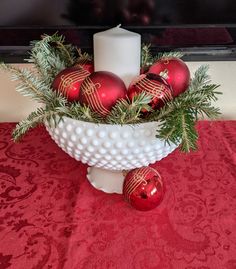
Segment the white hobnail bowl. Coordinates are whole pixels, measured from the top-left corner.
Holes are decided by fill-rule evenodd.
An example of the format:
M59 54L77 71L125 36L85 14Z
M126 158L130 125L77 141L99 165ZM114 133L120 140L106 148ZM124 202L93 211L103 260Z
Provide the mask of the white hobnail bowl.
M81 162L89 165L88 173L87 177L91 184L96 188L109 193L122 193L122 188L124 177L122 171L129 170L149 165L165 157L178 146L174 144L168 144L155 137L159 122L151 122L128 125L121 125L99 124L75 120L64 116L56 127L51 127L46 123L46 128L52 138L57 144L61 148L72 157Z

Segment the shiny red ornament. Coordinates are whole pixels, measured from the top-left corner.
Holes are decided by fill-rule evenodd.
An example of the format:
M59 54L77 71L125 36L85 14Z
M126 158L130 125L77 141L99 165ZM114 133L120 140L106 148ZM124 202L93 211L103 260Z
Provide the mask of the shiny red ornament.
M131 101L137 94L144 92L152 96L152 101L151 99L150 106L154 109L158 109L160 108L174 97L172 97L172 92L171 88L165 80L165 79L160 76L155 74L147 73L148 74L143 74L139 76L134 80L131 83L128 89L128 96Z
M154 169L150 167L143 167L132 170L126 175L123 186L123 194L125 198L131 206L138 210L145 211L151 210L158 206L161 202L164 196L164 188L162 180L160 174Z
M63 96L67 98L68 101L78 101L79 99L79 95L80 87L84 79L90 74L89 71L77 66L73 66L65 69L58 73L55 78L52 84L52 88L56 91L60 92Z
M80 61L75 64L76 67L80 67L86 70L90 73L93 73L94 71L94 63L92 61L86 60L82 60L84 61Z
M190 72L185 62L178 58L172 57L174 58L163 58L159 60L151 66L148 72L157 74L163 76L172 88L173 92L173 96L175 97L184 92L188 88L190 81Z
M85 79L81 85L79 98L79 102L88 106L95 112L99 114L104 117L108 115L113 107L119 99L126 99L127 90L123 81L123 80L116 75L110 72L104 71L98 71L91 74Z

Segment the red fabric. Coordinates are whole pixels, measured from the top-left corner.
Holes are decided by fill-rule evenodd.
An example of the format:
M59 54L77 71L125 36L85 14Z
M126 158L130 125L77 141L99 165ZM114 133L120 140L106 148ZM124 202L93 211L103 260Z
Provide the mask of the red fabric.
M186 269L236 269L236 121L226 121L224 122L199 122L198 127L200 135L198 152L184 155L177 150L163 160L153 165L162 174L167 190L163 201L159 207L151 211L145 212L136 211L126 203L121 195L116 194L110 195L94 189L86 179L86 166L66 155L50 138L44 128L35 129L20 143L16 144L11 141L11 134L14 124L0 124L0 269L10 268L23 269L48 269L52 268L81 269Z

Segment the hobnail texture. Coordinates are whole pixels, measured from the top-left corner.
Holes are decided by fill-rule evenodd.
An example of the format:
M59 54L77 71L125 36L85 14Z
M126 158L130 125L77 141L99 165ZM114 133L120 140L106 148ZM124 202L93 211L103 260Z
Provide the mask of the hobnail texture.
M147 166L165 157L177 147L175 144L168 144L155 137L158 126L158 122L151 122L129 125L118 125L100 124L85 122L66 117L55 127L50 127L46 123L46 128L52 138L57 144L61 148L72 157L81 162L86 163L90 166L116 171L121 170L128 170L145 166Z

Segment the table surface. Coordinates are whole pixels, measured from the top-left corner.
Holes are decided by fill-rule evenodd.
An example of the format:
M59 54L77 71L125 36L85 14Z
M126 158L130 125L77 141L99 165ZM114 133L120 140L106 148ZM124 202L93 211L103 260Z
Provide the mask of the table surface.
M198 123L199 137L199 151L188 154L179 153L178 149L164 159L151 166L161 173L166 186L166 192L163 202L156 209L146 212L140 212L130 207L124 200L122 195L114 194L106 194L93 188L86 179L87 166L73 159L56 146L43 127L34 129L19 143L14 143L11 139L11 132L15 125L8 123L0 123L0 265L0 269L10 268L23 269L49 269L53 268L80 269L183 269L236 269L236 121L224 121L212 122L204 121Z

